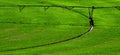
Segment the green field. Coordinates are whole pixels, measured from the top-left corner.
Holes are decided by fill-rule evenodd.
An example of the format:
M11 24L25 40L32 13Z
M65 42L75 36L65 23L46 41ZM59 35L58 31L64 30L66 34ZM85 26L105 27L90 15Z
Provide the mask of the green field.
M94 12L93 17L95 24L94 29L90 32L86 34L79 38L78 38L68 41L56 44L44 46L38 46L41 45L51 43L58 41L65 40L79 35L87 31L90 27L89 23L89 19L83 15L89 16L88 15L88 9L86 8L75 8L73 9L79 12L75 12L67 9L61 8L50 7L49 9L45 11L44 8L45 7L25 7L20 13L19 8L20 7L0 7L0 55L120 55L120 10L119 10L115 8L107 8L95 9ZM44 0L45 1L50 3L52 3L47 5L55 4L59 5L78 6L119 6L120 4L120 0L102 0L98 1L92 0L88 1L90 0ZM41 0L0 0L0 4L40 4ZM8 51L6 50L11 50L13 49L17 49L19 50L12 51ZM27 47L31 47L33 46L37 46L39 47L31 48L27 48ZM26 48L28 49L19 49L21 48Z

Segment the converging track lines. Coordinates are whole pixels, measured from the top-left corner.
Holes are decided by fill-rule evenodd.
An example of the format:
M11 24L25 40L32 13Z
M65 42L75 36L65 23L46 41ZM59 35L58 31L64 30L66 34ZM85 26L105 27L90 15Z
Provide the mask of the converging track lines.
M18 50L22 50L26 49L39 47L46 46L54 44L56 44L68 41L78 38L88 33L88 32L92 31L92 30L94 26L93 24L95 23L91 24L93 21L92 22L90 21L94 19L92 19L92 15L90 17L90 14L94 14L93 13L93 8L92 6L92 11L90 9L89 11L89 16L84 15L85 17L89 17L90 23L90 28L88 30L81 34L77 36L63 40L59 41L56 41L51 43L45 44L34 46L26 47L13 49L4 50L0 50L0 52L15 51ZM74 12L77 13L82 14L77 11L70 9L66 7L61 7L60 5L60 8L63 8ZM56 4L52 4L50 5L54 5ZM58 6L57 4L56 6ZM10 23L9 21L8 23ZM90 18L91 17L91 20ZM91 12L92 12L92 13L91 13Z
M53 42L46 44L39 45L26 47L13 49L4 50L0 50L0 52L14 51L18 50L22 50L31 48L35 48L39 47L46 46L54 44L56 44L68 41L78 38L79 38L88 33L92 31L94 27L93 13L94 9L99 8L115 8L119 9L120 7L120 6L62 6L50 3L46 3L51 5L38 5L40 4L36 5L24 4L25 5L20 4L22 5L18 5L12 4L14 5L6 4L0 4L0 7L21 7L20 10L21 11L26 7L48 7L44 9L48 9L50 7L58 7L66 9L72 11L76 13L80 13L79 14L84 16L89 19L90 27L88 30L81 34L77 36L63 40ZM78 11L71 9L74 8L88 8L89 10L89 16L86 15ZM12 22L7 22L10 23ZM22 23L22 22L21 21L21 23ZM29 24L30 24L30 23L29 22Z

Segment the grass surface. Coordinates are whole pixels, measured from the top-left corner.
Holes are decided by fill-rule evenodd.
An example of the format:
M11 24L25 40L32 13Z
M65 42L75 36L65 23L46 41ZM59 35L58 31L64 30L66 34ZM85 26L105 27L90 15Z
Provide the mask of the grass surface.
M1 6L0 11L0 17L1 15L0 22L0 51L9 49L13 49L26 47L40 45L53 42L62 40L77 36L78 35L86 31L89 27L89 19L80 14L66 9L58 8L51 8L46 11L44 11L44 8L27 7L21 12L20 13L18 7L10 8L2 8ZM113 8L105 9L95 9L94 16L95 26L93 31L85 35L80 38L69 41L62 43L42 47L26 49L25 50L21 50L6 52L0 52L0 55L120 55L120 36L119 38L120 34L120 24L119 20L120 16L120 10ZM78 5L93 6L91 5L100 6L113 6L120 5L120 1L118 0L102 0L98 1L92 0L91 1L87 0L82 1L76 0L77 1L69 0L46 0L48 2L61 5ZM35 1L29 0L21 1L23 0L10 0L12 1L7 0L3 1L1 0L0 3L3 4L39 4L40 1L36 0ZM79 10L77 11L84 13L82 14L88 15L88 9L79 9L75 8L75 10ZM13 22L20 23L18 22L29 23L34 23L32 24L22 24L4 23L7 22Z

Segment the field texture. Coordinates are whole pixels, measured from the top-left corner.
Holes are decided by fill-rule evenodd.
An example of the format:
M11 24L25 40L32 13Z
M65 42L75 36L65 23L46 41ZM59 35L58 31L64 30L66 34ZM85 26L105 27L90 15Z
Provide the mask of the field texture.
M87 8L75 8L72 10L67 9L67 8L55 7L51 7L48 9L46 11L44 7L25 7L24 9L20 11L19 8L20 7L0 7L0 55L120 55L120 9L112 8L106 8L94 9L93 17L95 26L93 30L82 36L81 37L60 43L50 45L48 44L50 43L57 42L71 38L75 37L82 34L88 30L89 30L90 26L89 24L88 13L89 13ZM77 6L119 6L120 4L120 0L45 0L44 1L47 5L51 5L55 4L58 5ZM0 4L41 4L41 3L43 0L0 0ZM45 44L47 44L49 45L43 46Z

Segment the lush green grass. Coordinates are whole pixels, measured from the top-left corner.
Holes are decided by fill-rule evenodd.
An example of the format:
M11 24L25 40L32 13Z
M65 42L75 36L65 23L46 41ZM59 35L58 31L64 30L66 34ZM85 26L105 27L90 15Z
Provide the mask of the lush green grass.
M0 22L15 22L34 23L40 23L38 24L16 24L0 23L0 51L3 50L19 48L31 46L41 45L44 44L62 40L76 36L86 31L89 27L89 19L83 16L78 13L64 9L60 8L51 8L46 11L42 8L27 7L21 12L19 12L18 7L13 7L15 8L0 8L0 13L1 19L0 17ZM6 52L0 52L0 55L120 55L120 46L119 48L120 42L120 30L120 24L119 20L120 16L120 10L118 10L114 8L110 9L96 9L94 13L94 15L95 27L93 31L87 34L80 38L76 39L66 42L53 45L46 46L42 47L26 49L25 50L21 50ZM55 4L70 5L78 5L93 6L91 5L100 6L106 6L119 5L120 3L120 1L118 0L105 0L107 1L102 0L98 1L92 0L91 1L87 0L81 1L65 0L47 0L47 2L50 2ZM11 4L39 4L39 1L25 0L26 1L18 0L20 1L14 0L10 0L12 1L6 0L4 1L0 1L0 3ZM88 9L76 9L75 7L75 10L77 10L87 15L88 15Z

